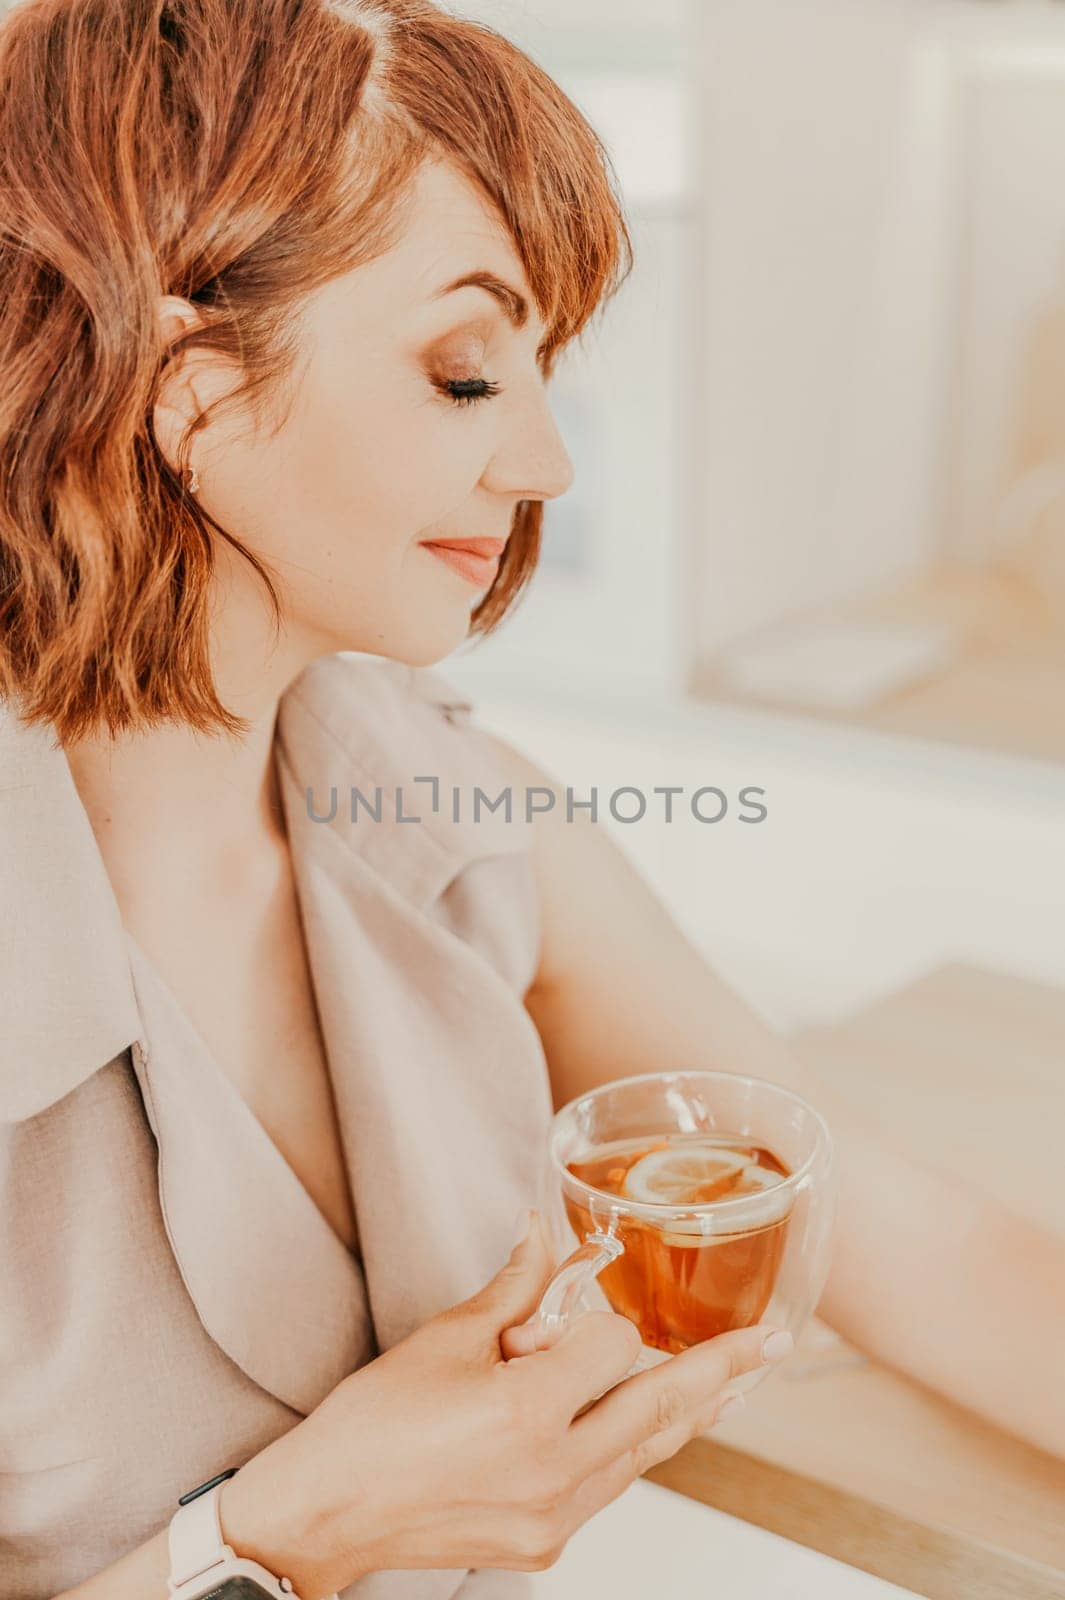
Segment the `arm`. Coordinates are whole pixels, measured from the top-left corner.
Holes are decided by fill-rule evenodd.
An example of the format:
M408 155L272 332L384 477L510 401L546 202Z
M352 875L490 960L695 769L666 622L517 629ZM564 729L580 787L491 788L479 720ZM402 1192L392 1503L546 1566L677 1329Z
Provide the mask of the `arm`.
M536 818L532 839L543 931L540 965L525 1002L543 1040L556 1106L610 1079L653 1070L706 1067L748 1073L791 1086L822 1110L834 1133L840 1157L840 1204L833 1266L819 1312L845 1337L875 1356L1042 1448L1065 1456L1065 1391L1061 1382L1065 1343L1065 1240L1002 1207L976 1188L916 1163L881 1141L842 1098L817 1082L778 1038L708 966L604 829L582 812L565 821L564 787L510 747L495 741L515 783L553 787L558 794L555 809Z
M79 1585L56 1596L54 1600L165 1600L168 1588L169 1563L167 1530L164 1529L150 1540L130 1552L120 1560Z

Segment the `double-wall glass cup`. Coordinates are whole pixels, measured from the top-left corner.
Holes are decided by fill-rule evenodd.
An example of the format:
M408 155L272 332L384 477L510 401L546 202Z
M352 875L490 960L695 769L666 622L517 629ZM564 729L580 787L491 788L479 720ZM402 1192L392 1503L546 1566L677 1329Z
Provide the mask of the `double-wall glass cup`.
M757 1078L713 1070L651 1073L610 1082L562 1107L551 1123L540 1204L561 1262L542 1297L536 1316L539 1342L551 1343L582 1310L609 1308L631 1319L641 1333L643 1367L718 1334L764 1322L798 1335L820 1298L828 1271L836 1192L835 1159L828 1127L814 1108L793 1091ZM748 1388L760 1373L743 1378L736 1387Z

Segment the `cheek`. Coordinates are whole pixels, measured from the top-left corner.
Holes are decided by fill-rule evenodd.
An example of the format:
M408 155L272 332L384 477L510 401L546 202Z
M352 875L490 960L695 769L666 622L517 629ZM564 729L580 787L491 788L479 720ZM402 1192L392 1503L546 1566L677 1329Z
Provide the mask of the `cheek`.
M450 406L434 394L426 380L397 368L394 359L375 372L364 367L361 382L334 368L318 374L316 383L305 391L298 415L291 420L287 453L305 504L313 507L313 519L348 539L365 533L376 542L402 545L416 540L423 531L461 507L479 482L491 456L486 419Z

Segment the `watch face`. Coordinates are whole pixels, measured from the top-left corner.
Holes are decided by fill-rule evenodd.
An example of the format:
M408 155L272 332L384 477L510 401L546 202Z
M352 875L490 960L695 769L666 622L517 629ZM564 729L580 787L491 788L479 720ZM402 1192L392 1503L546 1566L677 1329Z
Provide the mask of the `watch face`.
M269 1591L253 1579L245 1576L236 1576L223 1580L219 1585L200 1597L200 1600L271 1600Z

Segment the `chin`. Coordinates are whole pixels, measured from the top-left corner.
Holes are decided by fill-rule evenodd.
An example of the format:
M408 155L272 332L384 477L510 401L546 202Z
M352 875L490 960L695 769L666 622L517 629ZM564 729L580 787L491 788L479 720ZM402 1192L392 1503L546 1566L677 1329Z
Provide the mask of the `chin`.
M409 640L404 650L396 652L398 658L413 666L431 666L451 655L469 636L469 617L468 612L448 628L439 627L426 631L415 639Z
M455 651L469 636L471 607L451 606L445 610L439 607L434 608L434 615L404 619L404 625L369 641L347 637L335 644L334 649L364 652L403 662L414 667L435 665Z

